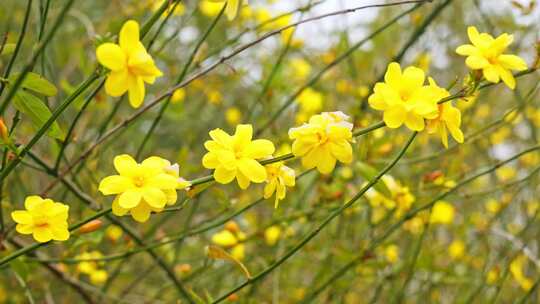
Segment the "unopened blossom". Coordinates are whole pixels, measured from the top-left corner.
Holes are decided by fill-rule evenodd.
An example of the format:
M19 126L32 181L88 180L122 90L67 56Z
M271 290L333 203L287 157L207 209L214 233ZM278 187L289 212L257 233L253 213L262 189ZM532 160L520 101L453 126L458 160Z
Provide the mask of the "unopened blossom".
M204 146L209 152L203 156L202 163L205 168L214 169L213 175L216 181L222 184L227 184L236 178L239 186L243 189L247 189L251 182L257 183L261 183L267 180L267 173L265 167L257 161L263 159L270 157L275 150L273 143L268 140L262 139L252 140L253 130L252 126L248 124L241 124L236 127L235 134L231 136L221 129L214 129L208 133L212 139L205 142Z
M373 94L369 98L369 103L372 108L383 111L383 119L386 125L391 128L397 128L404 124L410 129L416 131L421 131L425 128L424 119L434 119L438 114L437 100L434 98L430 87L425 85L425 74L423 70L412 66L408 67L402 72L400 65L395 62L389 64L384 78L385 82L380 82L375 85Z
M130 213L133 218L139 222L144 222L148 220L151 212L161 212L165 206L174 204L177 199L176 189L182 189L190 185L178 176L178 166L170 164L167 160L157 157L150 157L139 164L130 156L125 154L115 157L114 162L115 169L119 174L106 177L100 182L99 191L106 195L116 195L112 207L113 214L120 216Z
M264 189L264 198L267 199L271 197L275 192L275 208L277 208L279 204L279 201L284 199L286 195L286 187L295 187L295 174L294 170L284 165L282 161L266 165L267 177L267 183Z
M514 89L516 84L515 79L511 70L522 71L527 69L527 64L520 56L504 53L513 40L513 35L504 33L495 38L487 33L479 33L475 26L469 26L467 30L469 38L472 44L465 44L460 46L456 49L456 53L463 56L467 56L466 61L466 65L471 69L481 71L486 80L493 83L498 83L501 79L509 88Z
M337 160L347 164L352 162L352 131L353 125L348 121L349 117L343 113L339 112L325 112L311 117L308 122L299 127L289 129L289 138L294 140L292 147L292 152L296 157L301 157L303 166L308 169L317 168L319 172L326 174L330 173L334 168Z
M24 205L26 210L18 210L11 213L12 219L17 223L16 227L16 231L22 234L32 234L34 239L41 243L47 242L52 240L63 241L67 240L70 236L67 223L69 206L49 199L44 199L39 196L30 196L26 198Z
M108 95L115 97L120 96L128 92L130 104L136 109L143 103L145 95L145 83L153 84L156 78L163 74L156 66L151 55L149 54L140 40L139 33L139 24L135 21L129 19L122 27L119 36L119 43L104 43L99 46L96 51L96 56L100 64L104 66L110 70L105 83L105 90Z
M452 101L447 101L437 105L439 109L437 118L428 120L427 127L428 133L432 134L437 133L440 137L445 148L448 148L448 131L451 135L458 143L464 143L464 135L460 128L461 124L461 114L460 110L452 105ZM431 92L436 95L435 99L440 100L451 95L449 93L446 89L439 87L433 79L429 78L430 87L432 88Z

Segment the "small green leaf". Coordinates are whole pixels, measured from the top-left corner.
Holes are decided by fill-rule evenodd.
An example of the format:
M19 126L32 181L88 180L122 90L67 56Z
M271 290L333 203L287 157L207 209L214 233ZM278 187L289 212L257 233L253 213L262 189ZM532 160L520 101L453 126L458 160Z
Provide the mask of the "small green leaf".
M37 73L30 72L26 75L21 87L30 91L46 96L55 96L57 93L57 89L54 85ZM21 74L15 74L9 77L9 84L13 84L19 76Z
M371 166L367 164L362 162L358 162L356 166L359 170L360 174L368 181L370 181L374 179L377 175L378 171L374 168ZM391 198L392 196L391 192L384 181L381 178L374 186L375 189L382 194L388 198Z
M48 107L37 97L27 92L23 91L20 91L16 93L14 100L14 107L22 113L28 116L36 128L41 128L45 123L52 115L52 114ZM56 121L49 127L48 134L50 137L62 140L64 139L64 135L57 122Z
M0 52L0 56L5 56L9 55L13 53L16 47L16 44L14 43L6 43L3 48L1 54Z

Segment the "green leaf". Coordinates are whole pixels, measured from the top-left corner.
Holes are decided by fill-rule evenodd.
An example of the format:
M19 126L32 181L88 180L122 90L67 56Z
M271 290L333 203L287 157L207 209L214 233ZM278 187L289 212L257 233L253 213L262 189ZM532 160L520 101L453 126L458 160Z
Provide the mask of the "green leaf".
M374 179L377 175L378 171L374 168L371 166L367 164L362 162L358 162L356 166L359 170L359 173L368 181L370 181ZM382 194L388 198L391 198L392 196L391 192L384 181L381 178L374 186L375 189Z
M21 87L41 95L48 96L55 96L57 93L57 89L54 85L37 73L30 72L26 75ZM9 77L9 84L13 84L19 76L21 74L14 74Z
M9 55L13 53L16 47L16 44L14 43L6 43L3 48L1 54L0 52L0 56L5 56Z
M37 97L27 92L23 91L20 91L16 93L14 100L14 107L23 114L28 116L36 128L41 128L45 123L52 115L52 114L48 107ZM56 121L49 127L48 134L50 137L58 139L63 140L65 135L64 135L57 122Z

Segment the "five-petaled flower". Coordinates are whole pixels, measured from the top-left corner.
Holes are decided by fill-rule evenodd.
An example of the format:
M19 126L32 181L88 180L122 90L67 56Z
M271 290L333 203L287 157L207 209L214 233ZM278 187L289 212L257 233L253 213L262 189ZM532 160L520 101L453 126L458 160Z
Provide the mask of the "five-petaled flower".
M429 134L438 133L445 148L448 148L448 130L453 138L459 143L463 143L464 139L464 135L460 128L461 124L461 114L460 110L452 105L452 101L446 101L438 105L439 109L439 113L437 117L427 122L427 129ZM429 78L430 87L432 87L432 93L436 94L435 99L440 100L449 96L450 96L449 92L445 89L438 86L433 78Z
M511 70L524 71L527 67L525 61L517 55L502 54L513 41L513 36L506 33L502 34L496 38L487 33L479 33L475 26L470 26L467 30L469 38L472 44L465 44L460 46L456 49L456 53L463 56L467 56L466 61L466 65L473 70L481 70L483 75L487 81L494 83L498 83L501 79L509 88L514 89L516 84L514 76L512 74Z
M216 181L223 184L230 183L235 177L241 189L245 189L249 186L250 182L259 183L266 181L267 177L266 169L257 160L266 158L272 155L275 150L273 143L268 140L262 139L252 140L252 136L253 130L251 125L247 124L241 124L236 127L235 135L231 136L221 129L214 129L208 133L212 139L205 142L204 145L209 152L203 156L202 163L205 168L214 169L213 175Z
M161 212L166 205L171 205L175 203L177 199L176 189L182 189L189 185L178 177L178 169L177 165L171 165L169 161L155 156L148 158L139 164L129 155L124 154L115 157L114 162L115 168L119 174L106 177L100 182L99 191L106 195L117 195L112 204L112 213L118 216L123 216L129 212L135 221L142 222L147 221L151 212Z
M96 56L100 64L111 70L105 83L105 90L110 96L117 97L123 95L127 90L129 94L129 102L134 108L138 108L143 102L145 94L145 83L153 84L157 77L162 76L162 72L157 68L151 56L147 52L144 46L139 39L139 26L136 21L130 20L122 26L119 36L119 44L109 43L104 43L99 46L96 51Z
M277 208L279 204L279 201L284 199L286 195L286 187L295 187L295 171L292 169L284 165L282 161L266 165L267 179L267 183L264 189L264 198L267 199L271 197L275 193L275 208Z
M295 156L302 157L302 163L305 168L309 169L317 167L318 171L324 174L330 173L334 168L337 160L343 163L348 163L352 162L352 131L353 125L348 121L349 117L341 112L325 112L311 117L308 122L299 127L289 129L289 135L290 139L294 140L292 147L292 152Z
M26 198L24 205L26 210L18 210L11 213L12 219L17 223L16 227L16 231L22 234L32 234L34 239L41 243L47 242L51 240L64 241L68 239L70 235L67 222L68 216L69 206L61 203L55 202L50 199L44 199L39 196L30 196Z
M386 125L391 128L397 128L404 124L410 129L415 131L419 131L423 130L425 126L424 119L434 119L438 113L437 100L433 98L434 94L430 93L431 87L424 85L425 79L424 71L416 67L408 67L402 72L399 64L394 62L389 64L384 78L385 82L380 82L375 85L373 94L369 98L369 103L372 108L384 111L383 118Z

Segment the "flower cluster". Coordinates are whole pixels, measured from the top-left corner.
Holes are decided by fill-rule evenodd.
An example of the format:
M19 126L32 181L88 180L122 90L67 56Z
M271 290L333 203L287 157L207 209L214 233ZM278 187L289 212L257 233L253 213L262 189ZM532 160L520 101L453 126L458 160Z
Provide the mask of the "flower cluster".
M50 199L44 199L38 196L28 196L24 203L26 210L19 210L11 213L12 219L17 223L16 227L16 231L22 234L32 234L34 239L41 243L48 242L52 240L63 241L67 240L70 236L67 223L69 206L61 203L55 202Z
M224 229L214 234L211 239L213 243L223 247L231 250L231 254L235 259L240 260L244 259L245 255L245 246L243 242L246 238L246 234L242 231L237 223L233 221L228 221L225 225Z
M128 213L138 222L144 222L148 220L151 212L161 212L165 206L174 204L177 200L177 195L176 190L186 188L189 184L179 177L178 169L178 165L173 165L167 160L157 157L150 157L139 164L129 155L124 154L114 158L114 167L119 174L106 177L100 182L99 191L106 195L116 195L112 207L113 215L122 216Z
M103 269L100 268L100 263L93 260L102 258L104 256L98 251L93 251L89 252L84 252L75 258L82 260L77 266L77 271L84 274L88 276L90 280L93 284L102 284L107 280L108 276L107 272Z

